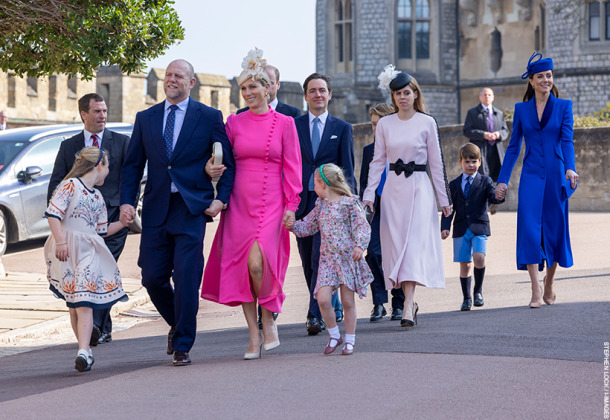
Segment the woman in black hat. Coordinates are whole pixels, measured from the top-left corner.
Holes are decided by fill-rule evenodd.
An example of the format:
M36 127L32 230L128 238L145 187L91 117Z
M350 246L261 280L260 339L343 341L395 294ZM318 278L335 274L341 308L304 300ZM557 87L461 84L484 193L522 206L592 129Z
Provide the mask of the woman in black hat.
M381 211L380 232L384 274L387 289L403 287L405 301L401 326L410 327L415 326L418 307L414 300L415 285L420 285L433 288L444 288L445 281L438 212L433 184L444 213L449 216L452 209L436 120L427 113L427 107L417 81L407 73L398 72L390 64L379 77L381 88L389 88L396 113L382 118L377 124L374 157L369 170L368 185L363 196L363 201L372 211L375 193L388 160L389 171L381 197ZM427 163L432 177L432 184L426 172Z
M537 308L542 307L542 301L549 305L555 303L556 296L553 287L554 277L557 266L568 267L574 265L570 242L568 216L568 199L577 187L578 176L575 170L575 159L573 143L573 118L571 101L557 98L558 92L553 79L553 62L551 58L542 59L542 54L534 53L528 62L527 71L521 78L529 80L523 102L516 104L513 120L513 130L498 180L496 191L497 198L504 199L513 168L520 153L523 137L526 146L519 187L517 230L517 265L520 270L528 269L532 288L532 297L528 307ZM538 279L538 272L543 270L546 261L547 269L542 288Z

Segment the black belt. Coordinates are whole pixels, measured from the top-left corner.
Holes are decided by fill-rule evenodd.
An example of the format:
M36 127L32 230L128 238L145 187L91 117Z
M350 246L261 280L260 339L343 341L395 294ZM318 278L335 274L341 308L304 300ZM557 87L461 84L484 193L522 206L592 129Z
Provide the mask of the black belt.
M407 178L412 175L413 172L418 171L426 171L426 165L416 165L414 161L405 164L400 158L394 163L390 163L389 167L390 171L394 171L399 176L403 171L406 179Z

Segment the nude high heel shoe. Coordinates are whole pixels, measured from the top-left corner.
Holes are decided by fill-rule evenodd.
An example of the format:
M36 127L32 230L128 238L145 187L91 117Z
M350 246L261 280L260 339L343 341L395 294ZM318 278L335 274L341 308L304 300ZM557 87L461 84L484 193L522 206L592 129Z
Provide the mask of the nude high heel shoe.
M276 338L277 336L276 340L270 343L266 344L263 345L263 349L266 351L269 351L279 347L280 343L278 329L277 331L277 326L274 322L274 327Z
M542 303L539 297L538 300L534 300L534 297L532 293L532 298L529 304L529 308L534 308L532 309L541 308L542 304ZM540 290L540 295L543 295L543 290L541 285L538 285L538 286Z
M260 345L257 353L250 353L246 352L244 355L244 359L247 360L252 360L262 358L262 350L263 346L264 338L262 333L260 333Z
M547 288L546 281L546 277L547 279L546 275L543 280L545 291L543 294L543 300L545 304L550 305L554 304L556 299L556 294L553 290L553 294L552 297L547 297L546 294L546 286Z

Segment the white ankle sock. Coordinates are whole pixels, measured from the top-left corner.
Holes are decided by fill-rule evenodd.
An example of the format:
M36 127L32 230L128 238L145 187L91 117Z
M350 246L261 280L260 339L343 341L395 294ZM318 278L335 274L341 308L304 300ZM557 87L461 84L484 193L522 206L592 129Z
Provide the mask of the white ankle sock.
M88 358L90 350L89 351L84 349L79 349L77 353L77 356L82 355L86 358Z
M350 344L353 346L355 343L355 334L345 334L345 342L346 344Z
M335 340L335 342L333 343L329 343L332 345L336 345L338 341L341 337L338 326L333 327L335 328L328 328L328 331L331 338L331 340Z

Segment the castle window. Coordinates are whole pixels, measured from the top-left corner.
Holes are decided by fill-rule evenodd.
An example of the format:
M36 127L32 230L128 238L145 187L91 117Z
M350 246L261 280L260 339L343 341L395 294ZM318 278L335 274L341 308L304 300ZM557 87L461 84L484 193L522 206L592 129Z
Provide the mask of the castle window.
M344 72L351 71L352 67L352 7L351 0L336 0L335 5L335 29L337 72Z
M398 27L398 59L426 59L430 58L430 11L429 0L398 0L397 7ZM415 51L415 56L412 52Z
M606 40L610 40L610 1L605 2L605 38Z
M589 4L589 40L600 40L600 2L593 2Z

